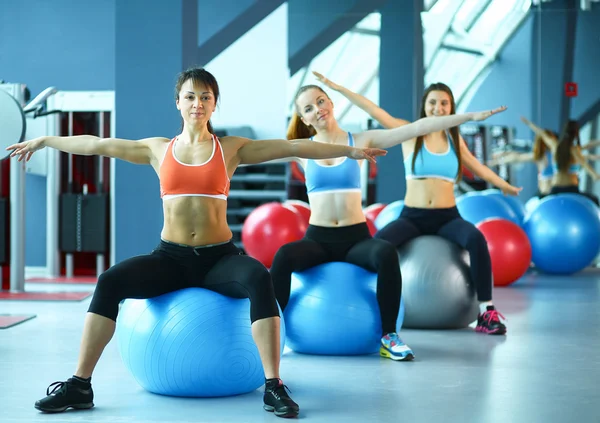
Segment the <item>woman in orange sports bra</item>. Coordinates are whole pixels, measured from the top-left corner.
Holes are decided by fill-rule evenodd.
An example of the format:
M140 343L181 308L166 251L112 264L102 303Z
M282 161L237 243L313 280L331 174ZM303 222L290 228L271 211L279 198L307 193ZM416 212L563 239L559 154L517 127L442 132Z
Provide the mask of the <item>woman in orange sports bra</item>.
M385 150L319 143L309 140L270 140L258 141L232 136L219 140L214 134L210 119L219 98L219 87L213 75L200 67L180 73L175 91L176 105L183 119L182 133L171 140L163 138L148 138L137 141L111 138L103 139L93 136L43 137L10 146L11 157L28 160L36 150L47 147L74 154L107 156L138 164L150 164L159 176L164 217L160 244L152 253L131 258L117 264L100 275L85 321L77 369L72 378L58 384L57 388L34 405L43 412L61 412L69 408L84 409L94 407L91 375L104 349L114 334L119 303L125 298L149 298L188 287L202 287L233 297L250 298L252 333L258 348L265 372L264 409L282 417L298 416L299 407L289 396L279 376L280 352L280 318L269 271L256 260L246 255L231 242L232 234L227 224L226 215L230 178L240 164L253 164L286 157L321 159L344 157L374 161L374 157L384 155Z

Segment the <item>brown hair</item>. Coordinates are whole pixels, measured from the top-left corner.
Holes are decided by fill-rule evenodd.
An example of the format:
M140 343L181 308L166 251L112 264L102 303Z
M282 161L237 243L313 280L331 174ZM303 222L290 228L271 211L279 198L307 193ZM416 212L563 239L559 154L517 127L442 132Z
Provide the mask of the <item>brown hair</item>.
M555 160L559 171L567 172L569 167L573 160L571 153L571 147L578 145L580 145L579 136L579 124L575 120L570 120L564 125L555 154Z
M425 90L422 99L419 116L421 118L426 117L425 108L427 97L433 91L442 91L448 94L451 100L451 114L456 114L456 106L453 94L450 88L445 84L439 82L429 85ZM458 160L458 170L456 179L460 180L462 176L462 159L460 151L460 137L458 127L453 127L449 129L454 147L454 151ZM420 152L423 146L424 140L423 136L417 137L414 149L412 161L412 169L414 173L416 159Z
M178 75L175 90L175 100L178 100L181 89L184 83L191 79L194 85L199 85L201 84L209 88L212 92L215 98L215 106L219 99L219 87L215 77L203 68L196 68L190 68L182 72ZM214 134L214 130L210 121L207 124L208 131L212 134ZM182 121L182 127L183 125L183 119Z
M295 110L288 125L287 136L287 140L296 139L304 139L312 137L316 134L316 130L311 126L306 125L301 119L301 112L296 102L299 96L303 93L311 89L315 89L319 91L329 98L328 94L323 89L316 85L305 85L299 89L294 98L294 102Z
M535 161L541 161L544 156L548 150L548 147L543 140L543 137L540 135L536 135L534 139L533 146L533 157ZM543 131L549 136L558 139L558 135L554 132L548 129Z

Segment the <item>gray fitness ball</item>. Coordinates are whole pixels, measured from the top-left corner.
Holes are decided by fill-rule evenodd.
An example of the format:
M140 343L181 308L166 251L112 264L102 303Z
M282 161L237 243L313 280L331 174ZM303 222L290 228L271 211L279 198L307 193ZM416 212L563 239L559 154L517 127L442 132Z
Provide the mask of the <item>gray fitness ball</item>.
M425 329L453 329L464 328L477 319L478 311L478 304L474 288L469 273L469 254L457 245L441 237L435 236L421 236L408 243L398 251L403 282L402 295L405 307L404 328Z

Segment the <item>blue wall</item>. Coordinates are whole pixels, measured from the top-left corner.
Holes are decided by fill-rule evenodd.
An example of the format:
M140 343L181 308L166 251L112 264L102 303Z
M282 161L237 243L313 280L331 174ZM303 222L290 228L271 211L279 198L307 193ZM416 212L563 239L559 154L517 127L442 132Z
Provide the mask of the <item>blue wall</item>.
M172 137L177 134L180 124L180 116L175 104L174 89L176 78L182 67L182 31L159 31L157 28L178 28L182 18L182 0L163 2L149 2L144 0L117 1L116 12L116 66L115 79L117 120L116 137L135 140L148 137ZM116 160L114 193L116 206L115 226L116 263L137 254L146 254L159 243L162 224L162 206L157 175L150 166L140 166Z
M227 26L233 20L259 0L199 0L198 13L198 45L201 45L209 40L215 34Z
M585 114L596 104L596 109L594 115L600 113L599 107L600 97L600 4L593 4L593 10L588 12L578 12L576 35L575 56L573 74L573 81L578 83L578 96L571 101L571 117L579 119Z
M114 56L115 0L105 0L101 2L90 0L2 0L0 8L0 79L10 82L26 83L33 97L49 86L54 86L61 90L113 90L115 85ZM46 178L27 174L26 180L26 266L45 266L46 243Z

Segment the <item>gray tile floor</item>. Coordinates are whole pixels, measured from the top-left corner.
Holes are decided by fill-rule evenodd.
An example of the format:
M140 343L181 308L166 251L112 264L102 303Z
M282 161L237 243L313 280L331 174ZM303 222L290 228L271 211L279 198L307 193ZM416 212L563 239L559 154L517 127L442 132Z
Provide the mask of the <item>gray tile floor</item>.
M301 419L314 422L441 422L464 423L600 422L600 269L590 269L570 277L529 274L512 287L494 290L495 302L507 319L508 337L495 337L478 334L469 329L456 331L403 331L403 338L415 351L417 358L413 363L394 362L374 356L356 357L314 357L285 352L282 363L282 375L301 408ZM131 422L273 422L281 420L262 410L261 390L237 397L216 399L186 399L163 397L148 393L139 387L122 364L115 340L108 346L93 378L96 407L89 411L72 411L55 415L41 414L33 408L34 401L44 396L47 385L70 376L75 367L84 315L90 299L79 302L18 302L0 301L0 313L36 313L38 318L0 332L0 422L108 422L112 423ZM65 285L57 286L27 284L30 290L64 289ZM84 285L72 289L92 289Z

